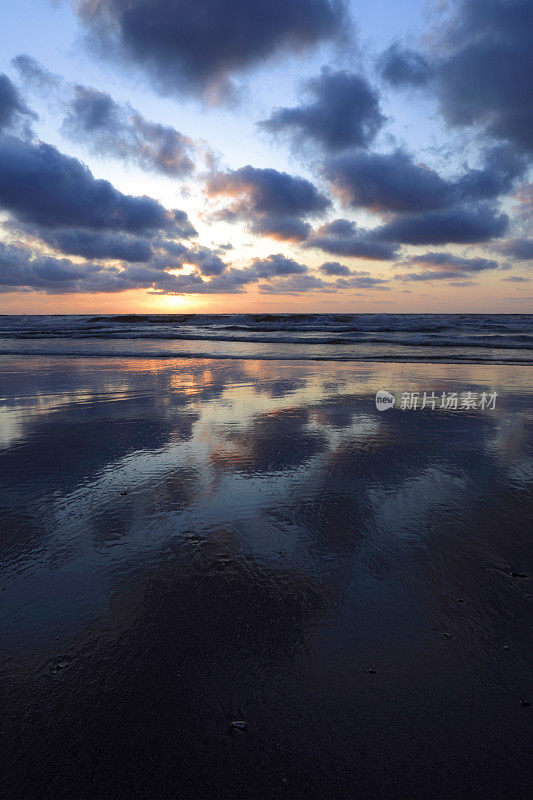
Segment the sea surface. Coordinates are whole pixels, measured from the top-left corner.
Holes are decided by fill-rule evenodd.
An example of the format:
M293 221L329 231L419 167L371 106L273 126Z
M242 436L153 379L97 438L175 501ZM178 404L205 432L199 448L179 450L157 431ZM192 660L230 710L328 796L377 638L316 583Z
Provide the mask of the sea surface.
M0 354L117 356L250 358L255 359L307 359L365 361L416 361L533 363L533 315L521 314L496 315L479 314L172 314L132 314L128 315L0 316Z

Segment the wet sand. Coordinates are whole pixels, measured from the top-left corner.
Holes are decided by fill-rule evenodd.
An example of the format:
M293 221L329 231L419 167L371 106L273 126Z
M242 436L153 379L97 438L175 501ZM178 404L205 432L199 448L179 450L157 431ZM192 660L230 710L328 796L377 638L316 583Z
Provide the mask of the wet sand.
M531 795L532 634L531 481L533 472L531 368L523 366L17 357L0 357L0 512L1 540L0 605L2 732L0 788L9 799L213 798L411 800L524 800ZM498 393L495 410L375 410L376 390Z

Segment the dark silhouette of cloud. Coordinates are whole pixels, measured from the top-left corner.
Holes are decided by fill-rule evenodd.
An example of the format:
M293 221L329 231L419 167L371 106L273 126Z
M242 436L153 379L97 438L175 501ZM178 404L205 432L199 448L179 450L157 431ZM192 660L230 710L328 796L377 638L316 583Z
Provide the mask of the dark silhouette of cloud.
M493 135L510 140L529 152L533 152L533 82L529 79L533 71L533 49L531 45L531 31L533 27L533 6L529 0L463 0L452 22L445 41L448 51L437 65L437 89L442 111L449 124L455 126L485 124Z
M109 181L95 179L89 169L75 158L64 155L53 146L43 143L35 144L10 137L0 138L0 207L24 222L34 223L50 228L70 227L122 231L133 233L148 231L166 230L180 236L190 236L195 232L184 211L168 211L157 201L147 196L139 197L126 195L115 189Z
M309 181L271 168L261 169L248 165L237 170L223 173L219 172L212 175L207 182L207 193L212 198L222 197L233 198L233 203L213 213L214 218L228 221L243 220L247 222L251 231L283 240L301 241L309 234L310 226L301 218L320 215L331 205L330 200Z
M333 255L351 257L355 257L372 260L390 260L395 257L398 247L393 241L378 241L378 237L373 237L371 232L360 229L352 222L345 219L337 219L324 225L312 232L304 243L302 247L318 249Z
M388 281L384 279L362 275L355 275L349 278L338 278L335 284L337 290L353 288L358 288L389 289Z
M351 146L367 147L379 131L385 120L380 110L378 96L363 76L343 71L334 72L324 67L321 75L307 82L306 88L312 99L309 103L291 108L277 108L260 126L273 133L288 131L298 137L305 136L317 142L328 150L337 150Z
M367 153L360 150L351 151L329 158L325 164L325 174L345 205L353 207L364 207L375 211L422 212L449 208L458 202L492 198L510 190L515 180L522 175L526 167L525 160L508 147L493 147L485 153L483 167L475 169L467 169L455 180L446 180L433 170L414 162L410 155L400 150L390 154Z
M88 31L89 41L104 56L113 56L142 67L161 91L167 94L181 94L186 91L201 91L213 98L227 97L232 91L231 77L260 62L280 49L297 50L340 35L345 25L345 4L343 0L231 0L203 0L201 5L167 0L101 0L97 4L89 0L82 0L77 7L77 12Z
M63 123L62 131L72 139L90 143L93 149L99 153L138 163L143 169L156 171L167 175L180 177L191 174L194 170L193 156L195 149L193 141L170 126L149 122L138 112L133 109L115 102L110 95L84 86L76 86L74 90L75 94Z
M423 54L408 48L403 47L400 43L394 42L381 56L378 61L381 76L385 81L394 86L425 86L432 76L432 69L427 59Z
M484 126L491 136L508 140L527 153L533 153L533 83L529 77L533 72L533 49L531 45L531 31L533 27L533 6L529 0L463 0L455 4L447 25L440 25L437 36L432 37L432 50L425 53L417 53L394 45L382 55L382 74L390 83L419 86L425 83L437 96L442 114L450 126L458 127L477 125Z
M56 250L69 255L78 255L88 259L108 259L132 262L148 262L152 256L152 245L150 240L119 233L112 233L75 229L48 230L43 227L32 231L41 239Z
M423 244L470 243L482 242L504 235L508 226L508 217L487 204L481 203L476 206L458 206L440 211L432 211L415 215L399 215L390 222L373 229L370 234L377 242L389 241L415 245Z
M17 69L22 79L29 87L42 93L49 92L66 110L61 130L62 134L73 140L86 144L100 156L104 155L138 164L142 169L175 177L189 176L195 169L194 158L197 152L195 142L171 126L148 121L136 110L128 104L117 103L109 94L90 87L71 83L52 73L30 56L22 54L13 59L12 63Z
M417 255L397 264L396 267L424 267L424 271L411 273L400 273L395 276L399 281L411 281L454 280L450 285L459 286L475 285L472 281L462 279L483 271L498 269L499 265L497 261L479 257L467 258L444 252L426 252L425 254Z
M221 269L212 280L204 281L202 275L215 275L213 262L209 263L207 249L187 253L182 262L195 263L199 266L192 274L176 275L167 270L180 268L180 259L166 260L164 264L154 263L113 267L91 262L78 263L66 258L58 258L45 255L24 245L7 245L0 242L0 291L39 291L51 294L119 292L135 289L147 289L158 294L174 294L193 293L198 294L239 293L247 283L259 280L255 271L228 269L223 275Z
M530 282L530 279L525 277L513 275L514 276L510 276L503 278L499 279L504 282L508 282L521 283Z
M325 262L318 268L321 272L329 276L347 276L351 274L351 270L348 266L340 264L339 262Z
M27 125L30 119L36 119L37 115L29 109L23 101L19 91L8 77L7 75L0 73L0 132L13 128L21 124Z
M262 259L260 258L253 259L251 266L258 278L268 278L276 276L285 276L306 273L308 267L280 254L274 254Z
M533 260L533 239L523 238L515 238L501 243L498 249L504 254L520 260Z
M357 150L329 158L325 165L325 175L341 198L344 204L354 207L366 207L374 210L413 211L422 211L448 207L453 201L453 192L448 183L432 170L415 164L409 155L399 150L391 154L367 153Z
M427 252L424 254L413 256L397 265L398 266L415 266L422 265L429 268L434 268L439 271L444 268L459 272L479 272L491 269L497 269L499 266L498 262L493 260L479 257L470 258L460 257L450 253L442 252Z
M312 291L335 291L334 285L325 283L322 279L311 275L296 275L288 278L282 278L265 283L259 284L259 292L266 294L297 294Z

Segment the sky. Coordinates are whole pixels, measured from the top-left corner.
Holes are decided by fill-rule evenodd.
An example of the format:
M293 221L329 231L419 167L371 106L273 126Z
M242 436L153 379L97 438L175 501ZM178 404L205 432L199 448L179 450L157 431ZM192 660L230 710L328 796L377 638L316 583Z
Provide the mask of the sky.
M529 44L533 21L533 0L219 0L20 0L3 8L0 32L0 313L345 312L533 312L532 257L533 50Z

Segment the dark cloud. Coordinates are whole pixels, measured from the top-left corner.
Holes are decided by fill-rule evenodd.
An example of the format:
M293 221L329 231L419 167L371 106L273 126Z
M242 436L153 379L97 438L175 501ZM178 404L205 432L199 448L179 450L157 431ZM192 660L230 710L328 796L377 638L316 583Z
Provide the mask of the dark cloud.
M516 151L513 147L506 145L492 146L484 152L482 167L476 169L468 168L453 184L460 200L482 200L494 198L510 191L513 187L517 179L524 175L527 169L527 158Z
M312 101L293 108L277 108L268 119L260 123L262 127L274 133L288 130L299 137L304 136L316 141L328 150L336 150L352 146L366 147L372 141L383 124L385 118L380 111L378 95L362 76L344 71L333 72L324 67L320 76L307 82L306 88L312 97Z
M303 245L306 248L316 248L333 255L349 257L355 257L372 260L390 260L394 258L398 249L395 243L387 241L381 242L371 236L368 231L358 229L354 222L344 219L338 219L324 225L311 233Z
M503 278L499 279L504 282L508 282L521 283L530 282L530 279L525 277L513 275L514 276L509 276L505 278Z
M376 211L411 212L423 212L449 208L458 202L491 198L510 190L515 180L522 175L526 167L524 159L507 147L495 147L485 153L483 167L476 169L467 169L455 180L445 180L436 172L423 165L415 164L411 156L400 150L390 154L367 153L360 150L351 151L328 159L325 165L325 175L346 206L363 207Z
M303 220L295 217L285 217L275 214L260 216L249 224L250 232L259 235L269 236L277 239L281 241L287 241L298 242L302 241L307 237L311 230L311 225Z
M301 217L321 215L330 205L330 200L316 189L314 185L305 179L272 169L260 169L248 165L237 170L224 173L215 173L209 179L207 185L208 195L213 198L219 197L234 198L229 206L215 212L213 217L227 221L242 220L248 222L251 231L284 240L300 241L309 234L310 226Z
M105 56L114 56L142 67L162 92L173 94L200 90L219 97L231 91L231 76L261 61L280 49L298 50L338 35L345 26L344 0L231 0L202 0L201 4L168 0L101 0L97 3L87 0L81 0L76 10L89 32L89 40Z
M37 89L42 92L48 91L52 89L59 90L63 89L65 85L65 81L58 75L53 73L45 68L40 62L26 54L20 54L12 59L12 64L17 70L21 80L26 84Z
M77 264L65 258L61 259L35 254L23 245L11 246L0 242L0 291L13 291L23 289L30 289L54 294L78 291L89 292L122 290L129 287L120 279L118 270L112 269L108 270L91 263Z
M268 278L276 276L285 276L306 273L308 267L280 254L274 254L262 259L258 258L253 259L251 266L258 278Z
M340 264L339 262L324 262L319 268L320 271L329 276L346 276L351 274L351 270L348 266Z
M138 112L133 109L115 102L110 95L84 86L75 86L74 96L62 126L62 132L77 141L89 142L92 148L100 154L108 155L128 161L134 161L143 169L157 171L167 175L180 177L191 174L194 170L193 158L195 147L192 140L170 126L154 123L147 120Z
M383 75L394 84L420 85L425 82L436 92L444 118L450 126L458 127L476 125L484 125L492 136L508 140L524 151L533 152L533 83L529 77L533 72L533 49L531 45L531 31L533 27L533 6L529 0L463 0L452 6L452 15L447 25L440 24L438 34L432 37L432 49L425 54L404 50L394 45L382 57Z
M142 262L149 261L152 256L152 246L150 240L130 236L120 233L111 233L74 229L47 230L42 228L36 232L41 239L56 250L69 255L78 255L88 259L110 259L131 262Z
M0 74L0 132L17 126L22 122L27 123L29 119L35 119L36 115L26 106L22 99L18 90L6 74Z
M389 289L388 281L384 279L362 275L354 275L353 277L347 278L340 278L336 281L335 286L337 290L356 288L360 288Z
M436 172L414 163L409 155L400 151L390 154L367 153L357 150L329 158L325 165L325 175L341 198L344 204L354 207L366 207L373 210L414 211L423 211L448 207L453 201L453 193L451 188Z
M515 239L511 239L502 243L501 244L498 249L507 256L510 256L519 260L533 260L533 239L523 238L517 238Z
M226 265L216 253L208 248L204 247L197 247L193 249L184 249L183 253L178 259L181 266L185 264L192 264L197 267L202 275L209 276L219 276L225 270Z
M261 293L272 294L295 294L312 291L335 291L335 284L327 284L321 279L311 275L295 275L297 276L287 278L279 279L275 281L259 284L259 290Z
M150 122L128 104L119 104L108 94L86 86L70 83L49 71L33 58L25 54L15 57L12 62L26 85L40 93L49 92L66 111L61 130L62 134L73 140L86 144L99 155L109 156L138 164L143 170L159 172L166 175L179 177L190 175L195 168L193 159L197 151L195 142L171 126Z
M395 266L400 267L424 267L424 271L411 273L400 273L395 276L398 280L410 282L440 280L453 280L450 285L457 286L475 285L472 281L463 279L474 274L499 268L498 262L480 257L470 258L460 257L450 253L442 252L428 252L424 254L413 256Z
M428 82L432 74L431 66L424 55L408 48L403 47L396 41L381 55L378 64L382 78L393 86L423 86Z
M206 266L208 252L190 252L185 260L190 264L195 259L200 266L193 274L175 275L166 270L179 268L180 264L167 261L164 266L160 263L129 265L123 268L106 266L90 262L76 263L69 259L46 256L24 245L7 245L0 242L0 291L36 291L51 294L119 292L135 289L146 289L158 294L217 294L240 293L246 284L259 279L254 270L239 270L229 269L208 281L204 280L201 273L214 274Z
M398 280L406 282L420 282L438 280L442 280L457 279L458 275L455 271L447 270L435 271L427 270L419 273L400 273L395 276Z
M459 206L441 211L435 211L413 215L400 215L390 222L371 230L371 236L379 242L386 241L417 245L423 244L470 243L486 241L504 234L508 226L508 218L486 203L475 206Z
M445 43L447 51L443 59L438 62L437 87L442 111L449 124L457 126L485 123L493 134L510 140L526 150L533 151L533 82L529 79L533 71L533 49L531 45L531 31L533 27L533 6L529 0L463 0L447 32Z
M458 272L478 272L490 269L497 269L499 265L497 261L479 257L471 258L460 257L450 253L440 252L428 252L424 254L413 256L397 266L417 266L421 265L439 270L446 268Z
M140 197L125 195L114 188L109 181L95 179L89 169L76 159L62 154L53 146L41 143L35 144L5 136L0 142L0 207L8 211L23 222L30 222L50 228L70 227L103 230L120 230L132 233L160 230L167 230L181 236L193 235L194 231L184 211L167 211L158 201L146 196Z

